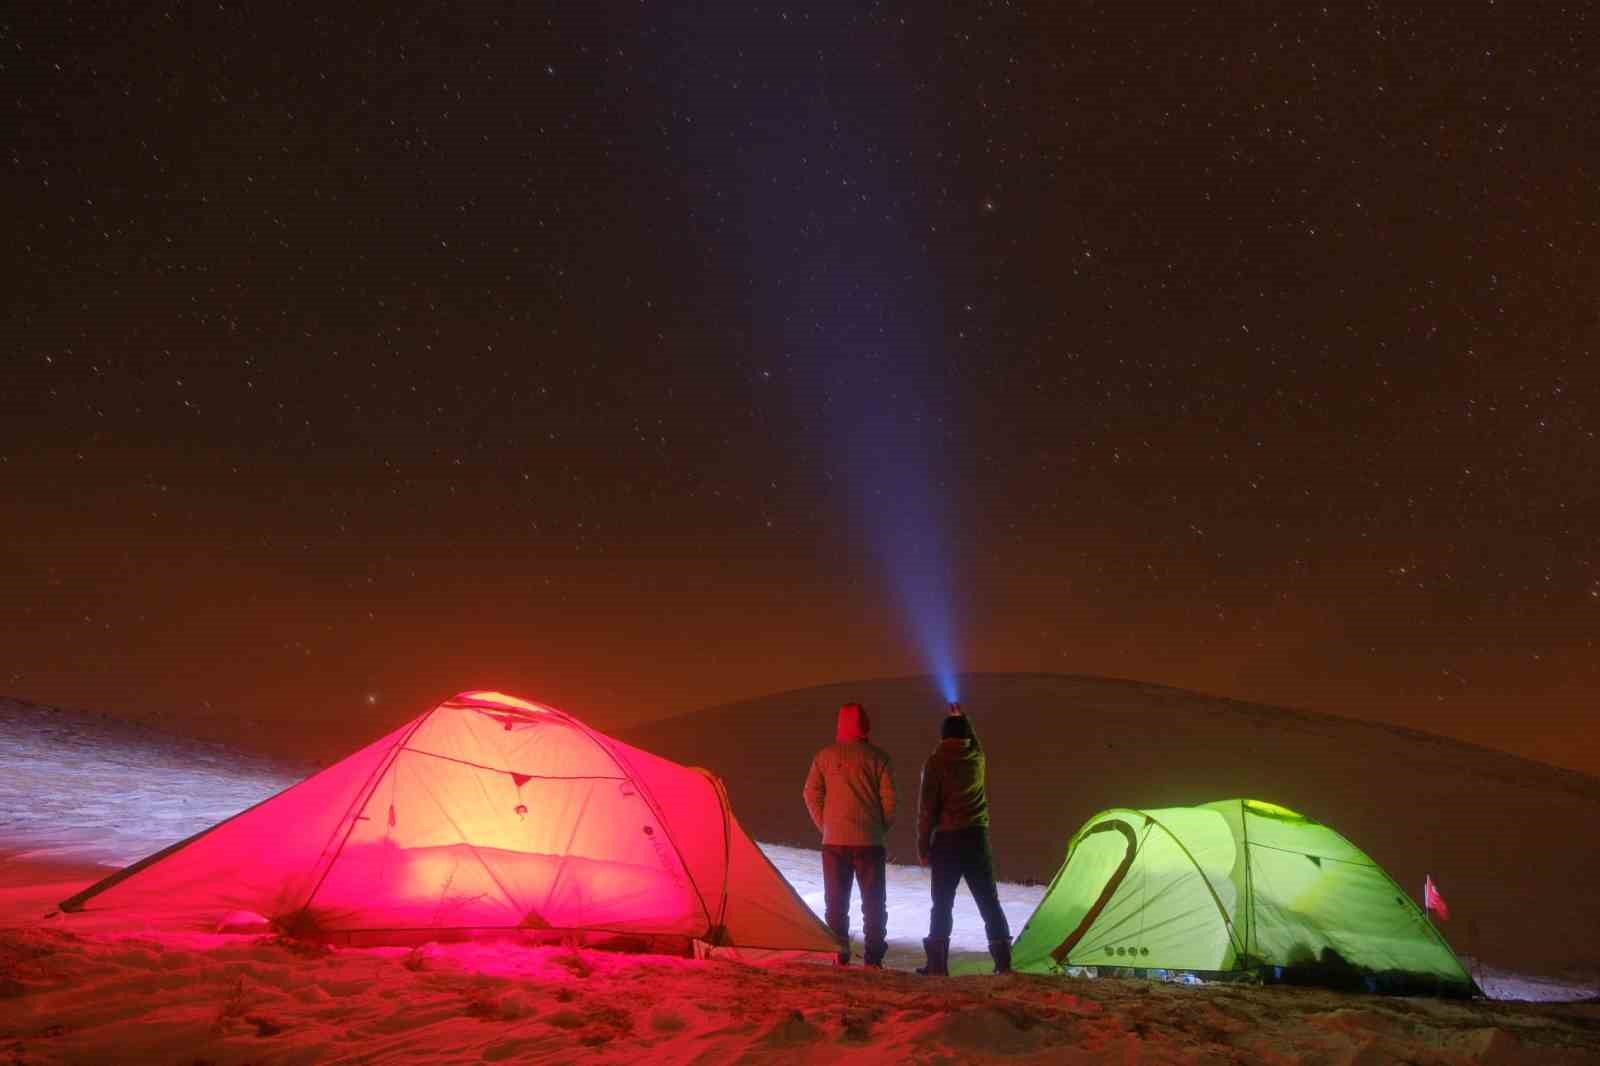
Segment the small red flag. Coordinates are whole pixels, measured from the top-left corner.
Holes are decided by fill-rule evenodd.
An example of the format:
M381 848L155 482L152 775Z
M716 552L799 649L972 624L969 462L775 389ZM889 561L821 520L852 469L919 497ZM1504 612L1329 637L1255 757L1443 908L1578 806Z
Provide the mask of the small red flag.
M1425 875L1425 906L1426 910L1437 914L1441 920L1449 920L1448 906L1429 875Z

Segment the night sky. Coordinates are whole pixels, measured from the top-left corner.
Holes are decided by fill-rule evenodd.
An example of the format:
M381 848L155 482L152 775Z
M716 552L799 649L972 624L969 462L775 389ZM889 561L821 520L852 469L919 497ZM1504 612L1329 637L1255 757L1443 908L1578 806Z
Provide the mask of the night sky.
M462 688L494 686L558 704L606 728L788 688L923 671L1038 671L1121 676L1406 725L1600 774L1600 740L1585 732L1600 693L1600 367L1600 95L1592 10L1553 4L1304 5L942 4L544 4L122 5L58 1L0 14L7 275L0 391L0 693L294 745L363 740Z

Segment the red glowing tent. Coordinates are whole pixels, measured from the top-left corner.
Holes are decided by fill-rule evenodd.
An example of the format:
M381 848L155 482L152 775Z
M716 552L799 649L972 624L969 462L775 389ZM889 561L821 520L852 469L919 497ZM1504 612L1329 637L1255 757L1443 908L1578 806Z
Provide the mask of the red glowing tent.
M234 911L253 912L286 933L324 940L363 943L406 942L492 930L518 930L541 938L635 936L655 946L834 952L834 938L738 825L720 780L605 737L559 710L495 692L463 692L340 762L220 824L119 871L61 904L62 911L115 911L214 923Z

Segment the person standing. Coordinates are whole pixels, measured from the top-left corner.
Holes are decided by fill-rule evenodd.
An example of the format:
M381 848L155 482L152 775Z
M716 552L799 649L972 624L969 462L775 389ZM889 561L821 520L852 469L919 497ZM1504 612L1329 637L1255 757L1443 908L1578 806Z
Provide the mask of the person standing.
M954 900L959 883L965 879L984 922L995 974L1011 972L1011 938L1007 918L999 902L989 837L989 814L986 791L986 758L969 719L955 703L941 725L941 740L922 770L917 836L919 863L931 867L931 906L928 938L923 941L928 963L917 972L932 975L947 975Z
M896 800L890 756L869 741L870 719L860 703L845 703L838 712L835 742L816 753L804 786L804 798L813 823L821 833L826 923L839 941L838 965L850 962L849 916L852 882L860 887L864 933L864 963L879 969L887 949L886 863L885 834L894 821Z

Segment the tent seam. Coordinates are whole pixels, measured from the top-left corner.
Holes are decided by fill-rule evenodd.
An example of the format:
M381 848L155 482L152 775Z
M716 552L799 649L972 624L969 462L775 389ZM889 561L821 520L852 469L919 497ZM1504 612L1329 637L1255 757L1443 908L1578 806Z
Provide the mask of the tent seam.
M355 827L357 819L351 815L363 809L412 736L440 709L436 707L413 722L411 729L399 740L374 772L374 776L364 788L358 802L352 803L341 820L349 823L342 838L313 887L297 910L302 913L309 909L343 851ZM326 843L322 851L328 849Z
M1244 950L1239 942L1232 921L1229 917L1213 885L1198 862L1180 838L1160 821L1146 813L1145 815L1151 823L1161 828L1179 848L1191 863L1205 885L1215 904L1222 919L1230 941L1236 952Z
M668 841L688 883L690 892L698 904L709 928L711 913L690 868L679 847L675 835L668 827L671 823L663 815L660 807L649 788L639 778L629 763L599 739L598 735L583 723L569 715L551 708L553 712L575 727L609 758L624 773L624 779L634 787L656 820L661 823Z

